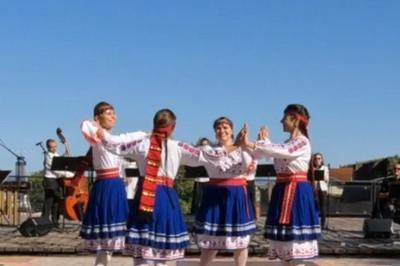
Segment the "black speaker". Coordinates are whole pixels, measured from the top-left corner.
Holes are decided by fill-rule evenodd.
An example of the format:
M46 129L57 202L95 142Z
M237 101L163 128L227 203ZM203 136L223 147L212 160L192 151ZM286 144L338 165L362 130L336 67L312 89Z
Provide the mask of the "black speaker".
M23 236L28 237L39 236L43 236L49 233L53 227L53 223L48 219L41 217L37 217L33 218L29 218L22 223L19 228L19 231Z
M365 219L364 222L363 226L363 230L365 238L390 238L392 233L392 220L390 219Z

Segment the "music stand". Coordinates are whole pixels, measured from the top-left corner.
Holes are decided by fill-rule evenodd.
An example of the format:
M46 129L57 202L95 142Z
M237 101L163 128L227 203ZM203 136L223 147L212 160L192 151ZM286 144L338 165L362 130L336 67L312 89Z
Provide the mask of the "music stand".
M394 184L390 184L389 189L389 197L392 198L400 199L400 184L398 183Z
M7 177L11 172L10 170L0 170L0 185L5 181ZM3 217L6 221L9 226L11 224L7 216L4 212L2 208L0 208L0 216Z
M67 157L59 156L58 157L54 157L52 161L51 170L60 171L71 171L73 172L78 171L82 171L86 170L87 166L86 161L86 156L71 157Z
M196 167L184 166L185 172L185 177L188 178L195 178L204 177L208 177L208 174L206 170L203 166Z
M317 181L324 181L325 170L314 170L314 180Z
M273 164L258 164L257 167L255 176L258 177L273 177L277 175Z
M140 176L140 172L139 172L138 168L125 168L125 173L126 177L133 178L138 178Z
M11 172L11 170L0 170L0 185L4 182L7 177Z
M51 168L51 170L56 171L70 171L72 172L83 171L87 170L86 156L70 157L56 156L58 157L53 157ZM80 220L83 219L83 209L79 208L79 214L81 218ZM65 222L65 212L63 215L63 228L64 230ZM64 186L63 188L63 196L65 196Z

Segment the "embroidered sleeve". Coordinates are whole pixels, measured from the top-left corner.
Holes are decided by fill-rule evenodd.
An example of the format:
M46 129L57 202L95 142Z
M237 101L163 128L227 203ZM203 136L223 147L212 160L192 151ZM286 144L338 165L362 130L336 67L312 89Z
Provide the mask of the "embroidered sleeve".
M257 141L256 146L253 152L253 156L258 159L266 157L280 158L285 159L293 159L298 157L307 152L309 144L307 140L303 138L298 138L287 143L281 144L275 144L270 142L269 140L265 141Z
M178 142L178 146L180 149L182 155L181 159L181 163L185 165L194 166L200 166L211 165L222 170L228 169L231 164L230 160L226 153L213 150L211 147L205 147L199 148L191 146L191 145L180 142Z
M145 134L138 134L132 133L131 135L127 134L123 137L126 137L125 140L122 138L118 138L121 136L112 136L111 134L107 133L106 132L104 140L102 142L105 148L109 151L117 155L122 156L128 156L134 159L138 159L135 157L137 157L139 153L137 148L138 146L144 139L147 135Z
M191 166L199 166L203 165L201 158L201 151L199 148L193 147L194 146L182 142L178 142L178 146L181 154L181 164Z

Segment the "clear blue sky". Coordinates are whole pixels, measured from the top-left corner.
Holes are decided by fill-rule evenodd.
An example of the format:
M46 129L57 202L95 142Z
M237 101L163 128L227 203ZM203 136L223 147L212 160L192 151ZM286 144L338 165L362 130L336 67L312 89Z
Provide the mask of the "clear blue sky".
M42 153L35 143L55 136L56 127L61 127L71 144L74 156L84 154L88 146L80 134L79 125L82 120L91 117L94 105L103 99L115 105L119 119L114 133L150 129L152 116L159 108L170 107L179 116L176 137L188 142L194 142L201 136L213 138L212 121L221 114L232 118L237 129L245 122L249 123L253 138L261 125L266 125L270 128L272 140L278 142L286 139L279 122L284 107L290 103L304 103L311 113L310 135L314 150L323 152L330 164L334 166L399 154L400 48L400 1L341 0L337 1L213 1L171 1L3 1L0 5L0 102L2 110L0 121L0 137L10 148L26 157L29 172L42 168ZM0 169L14 169L15 158L0 146Z

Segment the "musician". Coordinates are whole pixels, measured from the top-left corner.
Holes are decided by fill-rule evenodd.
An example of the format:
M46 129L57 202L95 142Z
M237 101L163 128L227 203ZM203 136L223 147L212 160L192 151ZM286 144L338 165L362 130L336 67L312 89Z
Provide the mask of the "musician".
M399 202L395 198L391 198L389 194L390 186L393 184L400 184L400 163L396 163L394 167L394 173L395 173L394 177L385 178L382 182L380 190L378 197L379 201L377 206L378 210L376 214L377 214L378 218L394 218L394 216L397 210L399 210L400 212L400 207Z
M57 179L63 177L69 177L73 176L73 173L66 171L57 171L51 170L52 161L54 157L60 156L57 151L57 142L53 139L47 139L46 144L47 152L45 153L44 164L44 177L43 181L44 195L44 202L43 206L42 217L46 218L53 222L54 225L58 226L59 212L59 202L62 198L62 192L61 188ZM63 156L67 155L69 152L66 145L66 151Z

